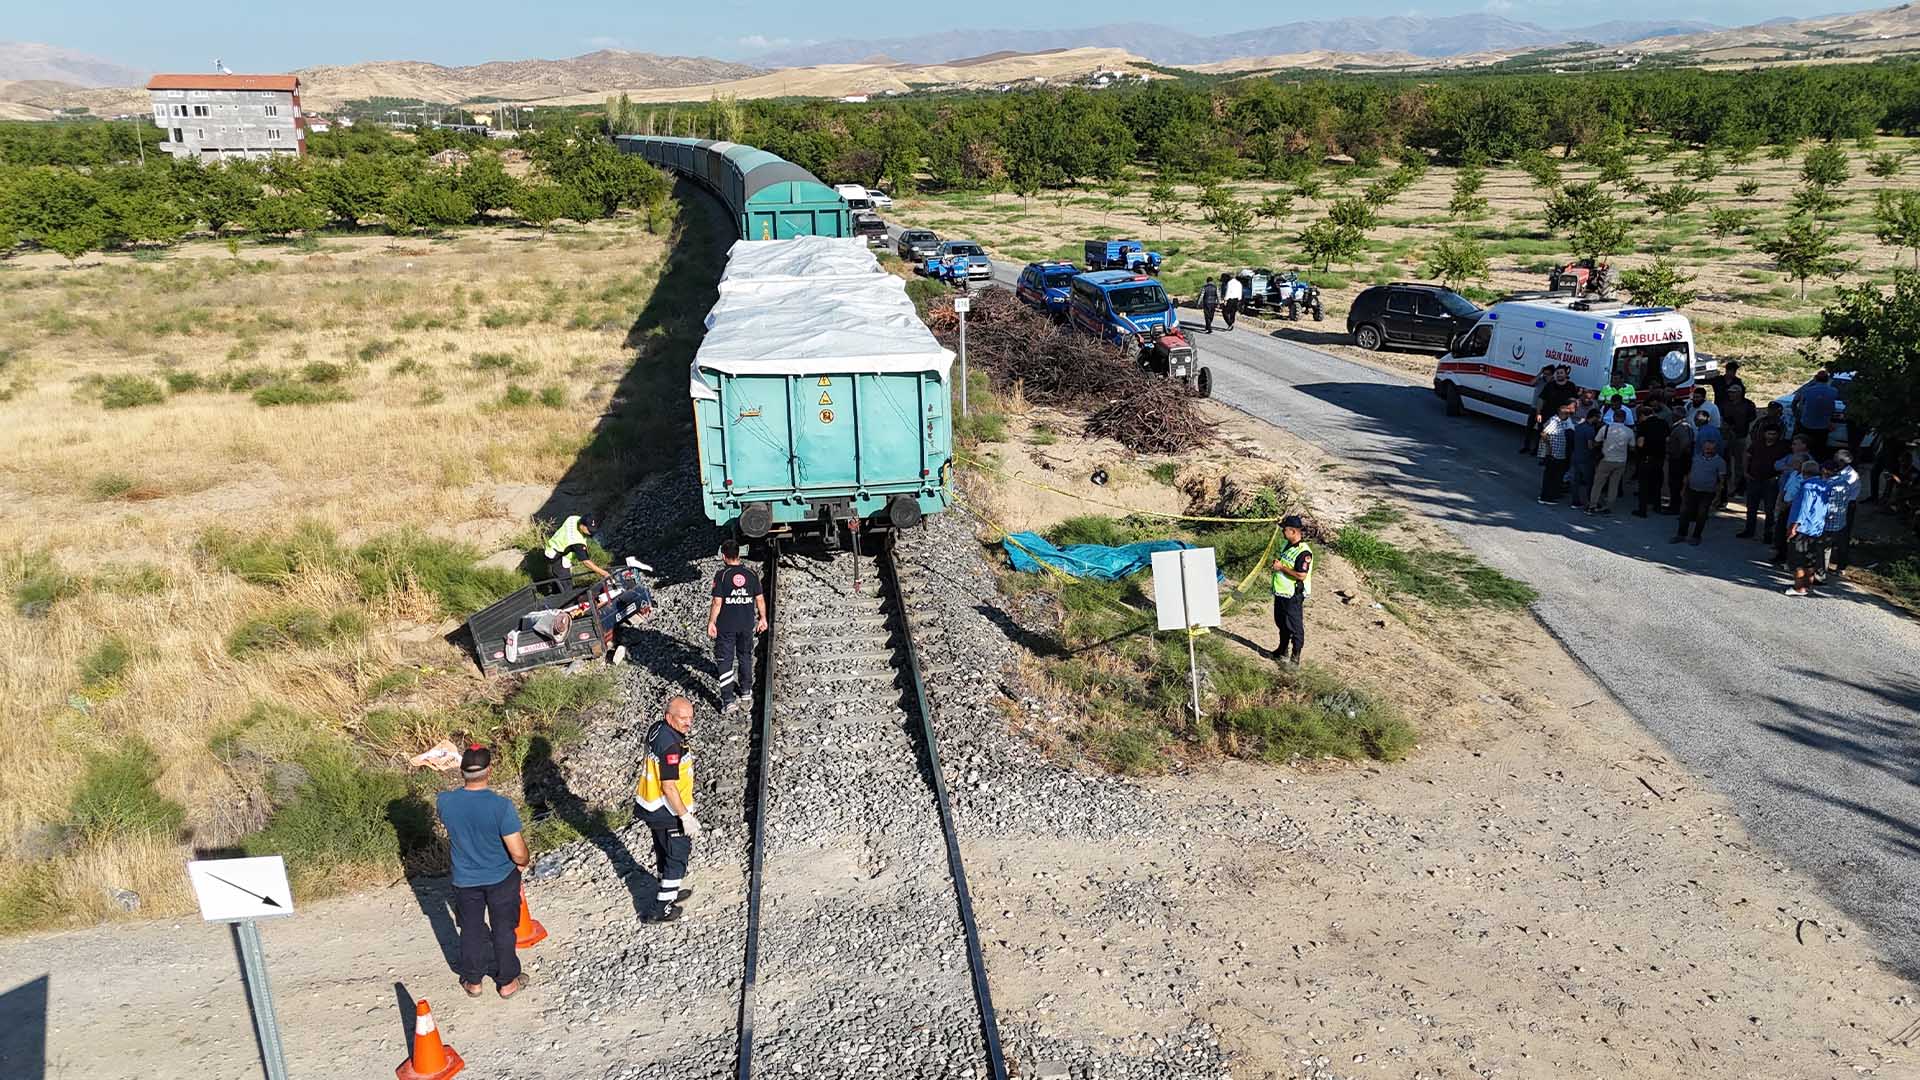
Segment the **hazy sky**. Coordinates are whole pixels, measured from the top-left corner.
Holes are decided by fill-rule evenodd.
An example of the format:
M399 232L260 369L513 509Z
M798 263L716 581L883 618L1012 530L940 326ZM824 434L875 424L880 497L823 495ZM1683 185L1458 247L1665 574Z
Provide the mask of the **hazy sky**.
M1201 23L1185 16L1194 9L1157 0L1107 0L1039 8L1024 0L976 0L954 5L900 2L794 4L783 0L703 0L697 3L619 2L608 0L341 0L292 6L258 0L170 0L160 3L1 0L0 38L49 43L144 69L198 71L220 58L234 71L267 71L385 59L417 59L452 65L499 59L556 58L604 48L736 58L806 40L900 36L967 27L1052 28L1135 21L1160 23L1207 35L1301 19L1406 14L1432 16L1489 11L1556 28L1616 19L1687 18L1732 25L1853 8L1843 3L1797 6L1782 0L1690 0L1681 6L1659 0L1625 0L1603 5L1567 0L1471 0L1416 6L1384 0L1358 0L1335 7L1210 4Z

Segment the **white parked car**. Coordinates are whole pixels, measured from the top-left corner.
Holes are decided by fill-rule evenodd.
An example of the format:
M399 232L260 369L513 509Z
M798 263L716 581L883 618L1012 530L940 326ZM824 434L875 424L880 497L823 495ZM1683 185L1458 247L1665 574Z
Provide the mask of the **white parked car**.
M868 188L866 194L868 200L875 209L887 209L893 207L894 201L890 196L876 189Z

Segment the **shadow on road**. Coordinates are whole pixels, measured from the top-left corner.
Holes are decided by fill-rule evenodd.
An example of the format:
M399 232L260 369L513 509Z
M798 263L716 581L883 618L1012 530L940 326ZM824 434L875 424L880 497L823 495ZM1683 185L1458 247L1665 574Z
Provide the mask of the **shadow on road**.
M0 994L0 1075L11 1080L44 1080L47 1076L46 1041L50 987L50 975L41 975Z
M637 916L647 912L657 891L657 877L636 860L619 833L606 810L593 807L571 790L564 773L553 759L551 745L546 738L537 736L532 739L522 766L523 797L535 822L550 815L557 818L601 852L628 889Z

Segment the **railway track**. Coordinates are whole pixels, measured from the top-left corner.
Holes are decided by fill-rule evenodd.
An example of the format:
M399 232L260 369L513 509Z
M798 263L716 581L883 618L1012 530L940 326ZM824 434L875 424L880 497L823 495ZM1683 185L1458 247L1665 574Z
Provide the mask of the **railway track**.
M914 639L889 535L861 554L821 555L774 543L764 572L772 622L749 759L753 835L736 1078L797 1076L978 1077L1005 1080L1007 1074Z

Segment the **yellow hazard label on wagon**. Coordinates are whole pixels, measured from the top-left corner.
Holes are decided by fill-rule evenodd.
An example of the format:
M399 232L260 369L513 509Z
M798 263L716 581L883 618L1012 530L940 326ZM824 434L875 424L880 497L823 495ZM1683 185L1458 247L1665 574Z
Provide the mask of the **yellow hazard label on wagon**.
M820 376L816 385L823 387L830 387L832 384L832 378L825 376Z
M821 409L819 413L820 422L828 424L832 423L834 419L834 412L830 409Z
M833 404L829 393L823 392L819 398L818 405L823 406L829 406Z

